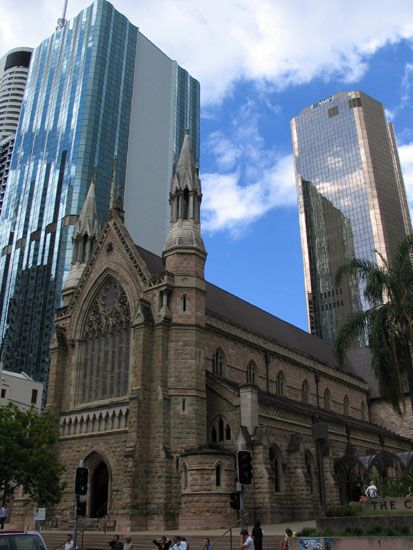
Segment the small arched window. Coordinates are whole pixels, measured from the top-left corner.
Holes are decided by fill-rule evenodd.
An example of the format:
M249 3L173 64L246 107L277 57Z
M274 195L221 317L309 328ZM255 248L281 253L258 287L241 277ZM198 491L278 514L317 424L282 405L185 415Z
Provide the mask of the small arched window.
M348 395L345 395L343 403L343 411L344 415L348 416L350 408L349 399Z
M189 217L189 192L188 188L185 188L183 195L183 219L188 219Z
M309 384L307 380L304 380L302 384L301 391L301 402L305 404L308 404L309 402Z
M246 383L249 384L255 384L256 365L255 365L254 361L250 361L250 362L247 367L246 376Z
M324 409L328 411L329 410L331 409L331 393L329 389L330 388L326 388L324 392Z
M283 371L280 370L277 375L276 388L276 394L279 396L284 396L285 394L285 377Z
M230 424L227 424L225 430L225 439L228 440L226 441L231 440L231 429L229 425Z
M215 483L216 487L220 487L221 485L221 472L222 468L221 464L218 463L215 468Z
M213 357L212 365L213 369L213 374L219 376L224 376L225 358L225 357L221 349L217 349L214 354Z
M187 310L187 295L185 294L183 294L181 298L181 304L182 312L186 312Z
M211 433L210 439L211 443L214 443L227 441L231 441L232 432L230 426L225 418L221 416L217 416L213 422L210 431L210 435Z
M361 418L362 420L366 420L367 419L366 410L366 405L364 399L361 403Z
M224 439L224 422L222 418L219 418L218 425L218 437L219 441L223 441Z
M281 454L279 449L276 445L272 445L269 449L269 458L270 466L274 476L274 483L273 487L275 492L281 492L282 484L282 459Z
M183 463L182 470L182 486L183 490L187 490L188 486L188 468L186 464L187 463Z

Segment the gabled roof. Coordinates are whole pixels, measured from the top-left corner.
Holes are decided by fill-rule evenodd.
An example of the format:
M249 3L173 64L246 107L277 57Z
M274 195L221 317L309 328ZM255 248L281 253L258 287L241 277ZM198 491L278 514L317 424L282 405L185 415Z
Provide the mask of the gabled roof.
M248 330L258 334L283 346L294 350L318 361L338 369L338 364L331 346L322 340L285 321L208 282L206 282L206 309L209 314L223 318ZM136 247L152 275L157 275L165 269L160 257L138 246Z
M338 364L331 345L293 325L253 305L230 293L212 284L207 283L207 296L206 305L207 311L214 315L217 315L247 329L259 334L268 339L276 342L285 347L295 350L323 363L338 369Z

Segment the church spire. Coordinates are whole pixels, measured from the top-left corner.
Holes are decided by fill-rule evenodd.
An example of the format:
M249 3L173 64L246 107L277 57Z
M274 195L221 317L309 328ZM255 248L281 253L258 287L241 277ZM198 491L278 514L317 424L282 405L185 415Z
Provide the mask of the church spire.
M200 207L202 199L201 182L193 158L190 141L189 130L185 130L184 140L175 173L171 181L170 194L169 202L171 207L170 214L170 227L166 243L163 251L164 255L174 249L181 248L193 248L206 255L205 247L201 236L200 219Z
M97 215L96 200L95 196L96 186L96 167L93 172L92 178L86 198L79 216L74 227L73 235L72 266L67 279L64 285L64 290L76 287L83 271L92 254L99 235L100 230Z
M86 235L90 237L94 236L97 237L99 232L99 226L97 216L96 201L95 197L96 187L96 167L93 172L92 178L87 195L78 219L74 227L73 239L75 240L80 236Z
M122 194L121 186L118 184L117 177L117 156L115 155L113 160L112 169L111 187L110 194L109 216L111 217L112 213L116 211L123 221L124 219L124 212Z

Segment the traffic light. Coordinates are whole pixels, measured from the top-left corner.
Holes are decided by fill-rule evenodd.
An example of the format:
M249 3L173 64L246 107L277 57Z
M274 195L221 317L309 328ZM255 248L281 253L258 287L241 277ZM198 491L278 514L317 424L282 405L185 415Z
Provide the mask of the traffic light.
M252 480L252 455L250 451L245 450L241 450L237 452L237 457L238 479L239 483L244 484L251 484Z
M75 494L78 495L86 495L88 490L88 469L85 467L77 467L76 469L75 486Z
M77 516L84 517L86 516L86 501L80 501L76 503L76 510Z
M230 494L230 507L236 510L239 510L240 508L240 493L238 492L234 492Z

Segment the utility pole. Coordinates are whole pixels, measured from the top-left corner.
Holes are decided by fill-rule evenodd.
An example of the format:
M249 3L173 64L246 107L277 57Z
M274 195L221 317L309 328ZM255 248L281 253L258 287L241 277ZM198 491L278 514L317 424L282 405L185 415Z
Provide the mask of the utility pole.
M86 502L81 503L80 498L81 495L86 495L88 490L88 470L85 466L83 460L80 460L79 465L76 469L75 476L75 520L73 534L73 550L76 550L77 546L78 526L78 518L80 514L84 516L86 509ZM81 511L81 504L82 506L83 513Z
M245 485L248 485L252 483L252 453L249 451L244 449L244 445L240 444L237 453L237 476L238 480L236 485L236 489L240 495L240 512L241 530L246 529L245 495Z

